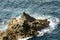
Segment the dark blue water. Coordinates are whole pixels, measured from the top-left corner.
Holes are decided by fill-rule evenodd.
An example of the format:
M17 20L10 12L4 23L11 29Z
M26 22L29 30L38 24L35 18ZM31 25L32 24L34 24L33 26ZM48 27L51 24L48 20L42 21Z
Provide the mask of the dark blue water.
M1 29L0 30L4 28L5 28L5 27L10 19L14 17L19 17L17 16L22 15L23 10L24 11L28 14L34 17L36 17L36 14L39 18L40 15L48 16L52 16L59 19L60 21L60 0L0 0L0 27ZM58 25L56 29L52 31L54 32L50 33L46 33L42 36L38 37L34 37L28 40L60 40L60 23L58 24L56 25Z

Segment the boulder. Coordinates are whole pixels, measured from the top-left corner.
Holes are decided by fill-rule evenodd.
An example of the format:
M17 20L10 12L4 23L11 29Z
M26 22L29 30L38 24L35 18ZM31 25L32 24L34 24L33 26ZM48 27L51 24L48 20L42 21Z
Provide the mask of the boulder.
M14 18L9 22L8 27L6 30L7 31L1 32L0 33L1 38L0 36L1 40L7 40L5 39L10 40L18 40L19 36L20 38L24 38L30 36L35 36L39 33L36 31L39 31L49 26L49 21L46 19L40 20L42 19L37 19L33 17L32 17L24 12L23 11L23 16L22 14L21 18L18 19ZM2 34L2 35L1 36L1 34Z

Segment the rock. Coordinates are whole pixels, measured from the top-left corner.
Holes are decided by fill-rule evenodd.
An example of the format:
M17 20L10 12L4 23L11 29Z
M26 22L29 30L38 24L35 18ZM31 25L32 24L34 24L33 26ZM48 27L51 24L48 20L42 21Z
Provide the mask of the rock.
M1 31L0 34L0 40L8 40L7 33L6 31Z
M18 40L19 36L20 38L24 38L30 36L35 36L39 33L36 31L39 31L49 26L49 21L46 20L48 19L42 19L44 20L38 19L36 19L32 17L24 12L23 11L23 15L21 16L22 17L17 20L18 19L14 18L9 22L8 27L6 30L7 31L1 32L0 33L1 38L0 36L1 40L7 40L5 39L10 40ZM2 34L2 35L1 36L1 34Z
M22 20L28 21L32 21L36 20L36 19L32 17L24 12L23 11L23 15L21 17Z

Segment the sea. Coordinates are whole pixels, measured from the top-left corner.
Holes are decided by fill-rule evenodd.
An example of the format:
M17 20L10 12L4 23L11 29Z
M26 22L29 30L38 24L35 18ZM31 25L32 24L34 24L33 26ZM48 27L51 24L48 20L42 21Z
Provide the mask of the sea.
M7 27L7 26L10 20L15 17L15 18L19 19L17 18L20 18L23 13L24 12L25 12L29 15L37 19L48 19L48 21L50 21L49 27L46 28L39 31L38 32L39 34L34 37L33 36L25 38L20 38L17 40L60 40L60 0L0 0L0 31L2 31L8 28Z

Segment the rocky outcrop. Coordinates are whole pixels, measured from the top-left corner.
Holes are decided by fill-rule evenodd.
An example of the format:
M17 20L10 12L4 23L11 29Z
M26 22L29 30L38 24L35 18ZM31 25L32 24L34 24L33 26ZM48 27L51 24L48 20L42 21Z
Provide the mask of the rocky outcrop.
M48 19L42 19L44 20L38 19L36 19L32 17L24 12L23 11L23 15L21 16L22 17L17 20L18 19L14 18L9 22L8 27L5 31L1 32L0 33L0 40L18 40L18 38L24 38L30 36L35 36L39 33L37 31L41 30L49 26L49 21L46 20Z

